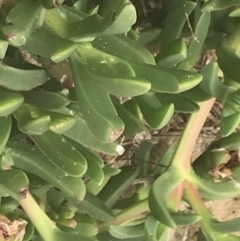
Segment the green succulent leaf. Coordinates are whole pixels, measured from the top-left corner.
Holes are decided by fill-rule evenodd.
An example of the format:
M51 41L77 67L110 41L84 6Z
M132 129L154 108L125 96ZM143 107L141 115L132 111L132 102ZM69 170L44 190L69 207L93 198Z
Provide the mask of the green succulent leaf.
M240 217L236 218L226 221L222 222L218 222L214 220L214 221L211 222L211 226L216 232L225 234L226 233L231 233L239 231L240 218L238 218Z
M70 56L73 52L75 50L75 46L73 42L65 39L63 39L46 31L41 29L42 30L35 31L31 36L27 43L25 44L24 48L30 52L34 54L49 58L53 61L57 63L58 63L64 60Z
M146 94L139 97L136 97L137 102L146 121L151 128L156 129L160 129L164 127L171 119L174 113L174 106L172 103L168 104L162 105L154 93L150 92Z
M183 70L171 68L172 69L159 66L157 68L170 74L174 75L178 82L179 88L178 86L178 90L174 93L180 93L191 89L199 84L202 80L202 76L201 74Z
M87 65L84 66L86 78L90 78L93 83L91 83L97 85L108 93L120 96L129 97L140 95L147 92L151 88L150 83L140 76L140 78L136 77L134 71L129 63L117 57L105 53L95 49L88 45L82 46L78 45L78 52L86 58Z
M216 63L211 63L207 65L202 69L201 73L203 76L203 78L199 85L202 90L203 90L210 95L220 100L224 100L229 93L234 90L234 88L229 86L227 86L220 82L219 78L218 77L218 69L219 71L218 64Z
M240 72L238 68L240 61L240 56L238 52L238 48L239 43L238 40L240 32L239 33L240 29L238 26L232 33L223 38L218 46L217 45L216 51L218 58L218 62L219 66L225 75L226 75L231 79L237 82L240 82Z
M157 93L156 95L159 100L160 100L161 104L174 104L174 108L175 112L192 113L196 112L199 110L199 106L194 102L179 95L167 94L161 94Z
M68 176L52 162L39 150L33 145L15 142L9 142L7 147L11 148L15 167L28 172L37 176L47 181L52 184L56 187L60 189L66 196L70 196L79 201L80 201L84 198L86 190L84 183L81 178L76 178Z
M28 187L29 183L28 179L26 175L23 171L19 170L12 169L10 170L0 170L0 192L2 197L5 197L10 196L17 200L22 199L26 197L28 191Z
M127 101L122 104L117 100L113 98L113 102L116 109L118 113L118 115L123 121L125 125L124 133L122 134L128 138L132 137L138 133L143 132L145 132L147 136L150 136L150 132L144 124L142 120L142 114L140 109L135 99L131 99Z
M167 169L170 171L164 173L159 177L156 180L153 184L150 192L148 202L149 200L149 207L151 211L153 216L162 223L169 227L173 228L177 228L177 224L172 214L173 213L168 206L167 198L173 189L181 182L182 178L174 169Z
M202 90L200 87L201 81L200 84L196 86L191 89L184 92L181 92L179 95L187 99L192 100L195 102L203 102L208 100L212 98L212 95L209 94Z
M168 71L165 71L165 69L156 68L156 66L146 64L142 64L134 63L132 61L131 66L134 70L137 77L139 78L143 78L147 80L151 83L151 90L162 93L174 93L178 91L179 86L176 77Z
M211 0L207 2L203 5L202 10L202 11L207 12L216 11L224 9L231 7L235 5L239 5L240 3L240 1L238 0L230 0L232 1L224 0Z
M17 46L21 46L25 44L36 27L38 27L39 22L39 18L43 13L45 11L40 2L39 1L23 0L24 1L19 1L11 10L7 16L6 21L8 25L3 27L2 30L4 34L7 38L9 42L13 45Z
M11 90L20 91L27 91L45 83L46 82L48 78L47 74L44 69L34 67L34 70L32 65L27 65L23 68L19 68L19 66L16 67L9 65L3 61L0 61L0 73L1 71L0 80L0 86Z
M145 232L146 240L147 241L158 241L157 233L159 224L160 222L152 216L151 215L147 217L144 223Z
M6 116L13 113L16 110L23 104L24 100L24 98L22 94L4 89L2 88L0 88L0 116Z
M139 172L139 168L134 169L130 166L126 166L121 169L121 172L117 175L112 177L106 185L98 195L98 196L106 205L107 206L111 208L116 203L119 198L127 189L132 183L134 179L138 176Z
M67 175L74 177L80 177L84 175L87 170L87 164L86 160L82 154L75 149L75 147L65 140L62 136L57 134L50 131L47 131L41 135L31 136L31 138L34 142L39 148L50 160L52 162Z
M78 116L75 124L72 128L65 132L64 131L64 136L65 136L83 145L84 146L103 153L111 155L115 155L122 153L122 151L118 154L118 148L125 150L119 146L118 146L117 142L105 143L102 142L93 135L88 126L85 120L79 117Z
M104 179L104 174L103 169L102 169L104 164L102 159L98 156L80 144L72 140L68 139L67 139L76 149L78 151L83 155L87 162L87 170L85 175L90 179L97 183L99 186L103 183Z
M156 63L159 66L166 67L170 68L175 66L180 62L184 60L187 56L187 47L185 42L181 39L176 39L165 47L165 48L161 50L159 54L155 57Z
M138 224L140 225L132 226L111 226L109 230L109 233L114 237L118 238L118 239L135 238L141 237L145 235L144 230L144 225L142 224Z
M18 109L14 112L14 116L17 120L18 128L24 133L32 135L40 135L49 129L51 121L51 120L50 116L46 113L41 111L35 107L28 105L24 104Z
M234 17L239 17L240 15L240 8L238 7L232 11L229 15L229 16Z
M107 8L105 8L104 12L101 12L101 5L100 8L99 13L101 16L101 18L95 14L89 16L80 22L71 25L68 31L68 37L72 40L78 42L83 42L95 40L94 39L99 36L120 34L128 32L133 24L135 23L136 19L136 10L132 4L125 0L116 1L118 2L108 3L105 2L101 4L107 5Z
M89 192L87 192L85 197L83 201L76 205L75 206L79 208L82 212L87 214L91 216L95 219L102 221L110 221L114 220L114 216L111 210L105 204L105 203L96 196Z
M198 60L201 54L202 48L208 32L209 24L210 26L211 14L208 12L204 12L206 13L202 13L200 17L196 26L196 28L193 35L193 38L190 43L188 47L188 52L187 50L188 55L186 59L181 62L178 67L180 69L191 69Z
M118 57L127 61L155 65L155 63L154 59L152 55L147 49L143 47L135 41L125 36L118 36L113 35L109 36L103 36L96 38L93 42L93 47L111 55L117 56Z
M74 216L74 220L77 222L77 226L75 228L76 232L77 230L79 234L84 236L86 237L90 237L94 236L98 234L98 226L95 220L91 217L87 216L83 214L77 214Z
M76 54L70 58L71 62L71 66L74 78L74 81L80 110L83 116L87 123L89 128L92 132L100 141L105 142L111 142L121 135L124 129L124 125L120 118L118 117L115 109L114 108L109 95L105 91L101 91L101 89L93 85L87 78L86 80L87 74L86 66L82 61Z
M159 160L158 163L160 165L156 165L156 166L153 172L155 172L153 173L160 176L166 169L170 164L171 161L174 153L178 144L178 140L175 140L168 148L166 151Z
M226 137L224 137L219 140L212 143L213 148L215 147L220 149L223 148L229 150L235 149L239 148L240 144L240 133L238 132L234 133L232 133L232 134Z
M51 119L50 126L50 130L58 134L62 134L71 129L76 123L76 118L75 116L63 114L55 112L47 112Z
M229 135L234 132L237 127L239 126L240 122L240 112L236 113L226 117L222 117L221 119L220 126L220 130L223 137L224 135L224 137Z
M206 151L197 158L194 162L192 166L197 175L206 180L212 181L213 177L209 172L214 170L214 168L216 168L223 164L225 164L229 161L231 156L229 154L226 150L216 149L215 151L214 149L210 151Z
M179 38L182 32L184 25L188 19L188 15L192 12L196 5L196 3L188 1L180 1L171 6L171 10L168 15L162 32L161 35L161 47L164 48L170 43L175 40Z
M0 34L0 58L3 59L5 57L8 47L9 46L8 41L5 40L5 38L1 32Z
M140 166L140 172L139 172L141 177L146 177L148 173L149 169L149 164L150 154L153 147L153 144L151 142L147 141L143 141L136 150L134 154L134 161L136 161L138 166Z
M225 101L223 109L222 114L223 117L227 117L234 114L239 112L240 100L239 96L240 90L238 90L228 95Z
M33 106L37 107L41 109L49 110L53 110L62 108L68 105L70 102L64 95L57 93L40 90L30 90L32 91L25 92L24 95L25 102Z
M14 199L11 197L1 197L1 205L0 210L2 215L7 215L7 214L12 212L18 208L19 204L18 200Z
M12 126L12 118L11 116L7 116L5 117L0 117L0 124L1 128L0 137L0 155L2 155L5 149L5 147L9 138ZM1 164L2 166L2 162L1 160Z
M98 234L97 238L98 238L99 241L111 240L114 241L122 241L120 240L125 241L146 241L146 240L145 236L134 238L120 239L113 237L109 232L106 232Z

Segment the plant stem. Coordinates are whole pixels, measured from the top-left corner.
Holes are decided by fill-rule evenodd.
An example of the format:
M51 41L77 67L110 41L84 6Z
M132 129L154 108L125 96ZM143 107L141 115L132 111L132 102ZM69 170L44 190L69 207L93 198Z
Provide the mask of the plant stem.
M110 222L101 223L99 226L99 233L109 230L109 227L112 225L119 225L124 223L125 222L133 220L137 218L142 214L148 212L149 212L148 199L147 197L146 199L142 200L138 203L135 204L123 211L117 215L115 220Z
M40 207L30 193L28 193L26 198L19 201L20 204L37 229L38 231L42 236L44 240L54 240L54 230L56 229L56 225L55 224L45 213Z
M172 166L174 166L179 170L180 170L184 173L186 173L190 171L191 161L191 157L198 137L204 124L213 105L215 101L215 97L205 102L199 104L200 108L201 109L197 112L192 114L182 134L172 160Z

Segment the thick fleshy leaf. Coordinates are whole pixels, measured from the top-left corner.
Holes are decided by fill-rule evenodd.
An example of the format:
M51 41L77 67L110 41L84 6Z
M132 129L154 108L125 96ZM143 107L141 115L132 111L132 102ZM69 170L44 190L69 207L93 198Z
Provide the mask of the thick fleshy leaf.
M205 2L205 3L202 8L202 11L207 12L216 11L228 8L235 5L239 5L240 3L240 1L238 0L230 0L232 1L226 0L212 0Z
M201 75L198 73L196 73L188 71L178 69L161 67L162 66L158 66L157 68L170 74L174 75L178 82L178 90L174 93L180 93L185 91L191 89L199 84L202 80L202 75Z
M98 220L105 221L110 221L114 220L114 216L111 210L96 196L89 192L87 192L85 197L83 201L76 205L82 212L87 214Z
M207 13L202 13L200 17L196 26L196 28L193 34L193 37L188 47L188 52L187 50L188 55L186 59L181 62L178 67L179 69L183 69L190 70L198 60L201 54L204 42L208 32L208 28L210 23L211 15L209 12L205 12Z
M40 2L41 1L22 0L24 1L19 1L11 10L7 16L6 20L7 26L4 26L2 30L4 34L7 38L9 42L13 45L17 46L21 46L25 44L28 40L34 29L38 26L39 22L39 16L45 11Z
M222 114L223 117L227 117L234 114L239 112L240 100L239 96L240 92L240 90L238 90L228 95L225 101L223 109Z
M23 104L24 100L24 98L22 94L11 91L1 88L0 89L0 116L6 116L10 114L11 114Z
M192 12L196 5L196 3L188 1L179 1L179 3L176 2L169 13L165 22L163 30L161 34L161 42L162 48L164 48L173 41L179 38L182 32L183 27L187 20L188 16Z
M14 116L17 120L18 128L24 133L32 135L40 135L49 129L51 120L49 115L47 113L43 112L36 108L32 106L28 105L23 105L18 109L14 112Z
M162 104L174 104L174 108L175 112L178 112L191 113L195 112L199 110L199 106L195 103L194 102L179 95L167 94L156 94L156 95Z
M229 16L234 17L239 17L240 15L240 8L238 7L232 11L229 15Z
M51 119L50 126L50 130L58 134L62 134L69 130L75 125L76 121L77 118L75 116L69 115L53 112L47 112L49 115Z
M200 88L200 85L198 85L196 86L191 89L184 92L181 92L179 95L187 99L192 100L196 102L203 102L208 100L212 98L212 95L209 94L204 91Z
M155 169L154 170L154 174L158 175L160 176L166 169L170 164L170 163L175 152L176 148L178 144L178 140L175 140L168 148L166 151L159 160L158 163L160 165L156 165Z
M40 195L44 193L50 189L53 185L44 180L37 176L26 172L30 184L29 187L30 192L36 195Z
M92 132L100 141L105 142L111 142L120 136L124 129L124 125L120 118L118 117L115 109L114 108L109 95L96 86L93 85L89 79L86 79L87 75L86 65L82 62L79 56L76 54L70 58L71 62L71 66L74 78L74 81L80 110L83 116L87 123L89 128Z
M104 241L108 240L115 241L146 241L146 237L145 236L134 238L120 239L113 237L109 232L106 232L98 234L97 238L98 238L99 241Z
M146 220L144 224L145 233L146 237L146 241L158 241L157 235L158 227L160 222L152 216L150 215Z
M156 60L156 64L163 67L169 67L169 68L173 67L180 62L184 60L187 56L187 47L185 42L181 39L176 39L168 45L162 50L160 52L156 57L155 60Z
M0 34L0 57L2 60L5 56L8 48L8 40L7 42L2 34L1 32Z
M174 113L174 106L172 103L168 104L162 105L158 99L155 95L155 93L150 92L140 97L136 97L137 102L146 121L151 128L156 129L160 129L164 127L171 119Z
M199 85L202 90L214 97L220 100L224 100L229 93L234 90L234 88L229 86L227 86L220 82L218 75L219 68L217 63L211 63L207 65L202 69L201 73L203 76L203 78Z
M90 179L94 181L99 185L100 185L103 183L104 179L104 174L103 169L102 169L104 164L102 159L98 156L80 144L72 140L68 139L67 139L76 149L78 151L83 155L87 162L87 170L85 175Z
M8 116L4 117L0 117L0 124L1 128L0 135L0 154L1 156L3 152L5 148L5 147L10 135L12 124L12 118L11 116Z
M77 222L77 226L74 228L80 235L84 236L89 237L97 235L98 231L98 226L95 220L92 218L88 216L81 214L77 214L74 216L74 220Z
M151 142L147 141L143 141L139 146L134 153L134 161L136 161L138 166L140 166L140 172L139 172L141 177L146 177L148 173L149 169L149 164L150 155L153 145Z
M1 196L10 196L14 198L15 199L22 199L26 197L28 191L28 187L29 183L28 179L26 175L23 171L19 170L12 169L10 170L0 170L0 188Z
M164 172L162 176L158 177L159 178L153 183L152 188L150 192L148 202L149 200L149 206L153 216L162 223L169 227L175 228L177 225L172 214L169 209L168 204L168 197L171 192L181 181L182 177L173 169L168 169L169 170L168 172Z
M9 142L7 146L11 148L15 167L33 174L47 181L52 184L56 187L60 189L66 196L70 196L79 201L80 201L84 198L86 190L84 183L81 178L75 178L68 176L52 162L39 150L35 146L28 144L13 142Z
M105 186L111 177L117 175L121 172L121 169L117 169L112 167L109 165L105 165L103 169L104 173L104 179L101 185L99 185L95 182L91 180L88 180L86 183L86 187L88 191L95 195L97 195Z
M49 110L53 110L62 108L68 105L70 102L64 95L57 93L40 90L32 90L24 93L25 102L33 106L37 107L41 109Z
M110 226L109 233L113 236L119 239L134 238L141 237L145 235L144 230L144 225L142 224L138 224L140 225L132 226Z
M112 35L125 33L129 31L131 27L136 21L136 10L132 4L125 0L118 0L113 2L105 1L101 2L99 10L99 14L100 14L102 18L96 15L92 15L85 19L80 22L70 25L68 33L69 38L74 41L79 42L92 41L95 37L107 35Z
M64 131L64 136L65 136L83 145L84 146L103 153L115 156L121 153L122 155L122 152L118 153L118 148L121 148L119 147L117 142L105 143L102 142L95 137L90 130L87 125L85 120L79 117L77 117L76 123L72 128L65 132ZM123 147L121 151L124 151Z
M218 62L219 66L225 75L226 75L231 79L239 83L240 81L240 71L238 67L240 63L240 56L238 52L239 44L238 40L240 35L240 29L238 26L232 33L223 38L219 45L217 46L216 50L218 58Z
M1 71L0 80L0 86L4 87L5 88L17 91L27 91L45 83L46 82L48 78L47 74L44 69L34 67L34 70L32 65L26 65L26 67L21 69L21 68L8 65L8 64L1 60L0 65L0 73Z
M147 80L151 83L151 90L158 92L169 93L173 93L177 92L178 88L178 83L176 77L170 72L157 68L154 66L146 64L142 64L134 63L132 61L131 65L133 68L137 77L139 78L143 78Z
M207 150L196 159L193 164L193 168L196 174L202 178L209 181L212 181L213 175L212 177L211 171L212 171L220 166L225 164L229 161L231 156L229 154L226 150L217 149L216 151L212 150L213 151L209 151Z
M87 164L86 160L82 154L75 149L75 147L65 140L62 136L57 134L50 131L47 131L41 135L33 136L30 137L39 148L49 159L52 162L67 175L74 177L80 177L86 173L87 169Z
M142 120L142 114L136 100L132 99L127 101L122 104L117 100L113 99L113 102L118 113L118 115L123 121L125 125L124 133L122 134L128 138L132 137L138 133L145 132L147 136L150 136L150 132L144 124Z
M129 97L140 95L147 92L151 87L150 83L143 78L136 77L134 71L129 63L117 57L113 56L93 48L87 45L78 45L78 51L86 60L87 64L84 64L85 74L85 78L90 79L93 83L91 84L97 85L104 90L111 94L120 96Z
M134 170L131 166L126 166L121 169L121 173L117 175L112 177L111 178L107 184L98 195L98 196L106 205L107 206L111 208L116 203L119 198L127 189L132 183L134 179L138 176L139 172L139 167Z
M220 129L222 136L227 136L234 132L237 127L239 126L240 122L240 112L236 113L226 117L222 117L221 120L220 125Z
M219 140L213 143L213 146L217 148L223 148L228 150L235 149L239 148L240 144L240 134L238 131L237 133L233 133L227 137L222 138Z
M113 55L130 62L135 62L148 64L155 65L155 62L153 57L151 53L145 48L139 44L135 41L125 36L118 36L113 35L109 36L102 36L95 39L92 44L95 48L100 50L111 55Z
M73 42L65 39L63 39L46 31L42 30L38 30L32 34L30 38L23 48L26 48L29 52L48 58L57 63L62 61L69 57L75 49L75 46Z

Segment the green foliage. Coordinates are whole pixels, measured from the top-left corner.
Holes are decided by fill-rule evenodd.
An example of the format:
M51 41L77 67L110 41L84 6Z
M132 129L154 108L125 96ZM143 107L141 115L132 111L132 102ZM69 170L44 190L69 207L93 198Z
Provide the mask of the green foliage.
M0 11L1 30L0 37L0 189L0 214L5 215L12 221L22 219L28 222L23 240L68 241L122 240L129 241L169 241L170 228L200 222L199 240L240 240L231 233L239 230L239 218L219 223L205 207L203 201L240 197L238 178L240 173L239 164L229 167L230 176L220 176L215 182L212 173L228 163L231 157L230 152L239 148L240 144L239 132L235 132L240 122L239 23L239 13L240 1L214 0L207 1L163 0L157 24L151 19L152 28L146 28L138 32L133 26L137 20L137 11L129 0L101 1L85 0L14 0L5 2ZM198 118L191 122L204 108L204 103L215 98L223 103L220 127L222 138L215 142L191 164L188 150L195 141L193 137ZM172 144L156 163L149 164L154 144L150 140L140 143L144 137L151 139L152 133L165 127L176 112L192 114L180 139ZM137 147L130 163L123 167L120 156L124 153L123 138L132 139ZM196 71L196 65L204 51L211 49L216 50L218 61L213 63L204 63L200 71ZM192 213L178 212L183 190L185 194L184 199L193 209ZM150 53L151 45L157 46L157 51ZM224 26L215 26L218 20L224 22ZM141 177L146 181L141 183ZM151 180L146 182L149 175ZM131 187L135 190L132 195Z

